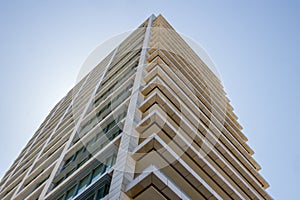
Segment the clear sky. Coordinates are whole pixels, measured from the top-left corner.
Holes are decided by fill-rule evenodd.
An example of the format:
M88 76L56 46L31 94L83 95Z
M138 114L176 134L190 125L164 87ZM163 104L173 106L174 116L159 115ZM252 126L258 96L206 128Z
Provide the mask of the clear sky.
M81 65L92 50L113 35L136 28L151 14L163 14L176 30L194 39L208 52L220 72L226 90L245 133L249 140L248 144L255 150L254 158L262 165L261 173L270 183L269 193L276 199L299 199L300 159L299 141L300 137L298 126L300 122L300 96L299 92L300 78L300 40L300 4L296 1L259 0L245 1L203 1L199 0L189 1L143 1L139 0L81 1L17 1L13 0L0 3L0 87L1 91L0 106L1 139L0 144L0 177L6 171L52 108L74 85Z

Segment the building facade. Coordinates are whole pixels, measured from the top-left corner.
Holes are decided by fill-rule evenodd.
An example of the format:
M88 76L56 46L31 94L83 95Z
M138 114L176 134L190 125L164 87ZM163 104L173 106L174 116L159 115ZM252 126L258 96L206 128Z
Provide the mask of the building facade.
M151 199L271 199L266 190L269 185L259 173L260 166L252 157L254 152L247 144L247 139L242 132L242 127L238 122L220 80L161 15L157 16L152 15L94 68L54 107L2 179L0 185L0 199L33 200L37 199L58 200L134 199L138 200Z

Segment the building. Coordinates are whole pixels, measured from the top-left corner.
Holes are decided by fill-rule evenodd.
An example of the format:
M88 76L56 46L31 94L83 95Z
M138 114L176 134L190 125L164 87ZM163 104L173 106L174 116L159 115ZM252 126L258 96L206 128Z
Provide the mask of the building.
M259 173L260 166L252 157L254 152L246 143L247 139L243 133L220 81L217 77L161 15L157 17L152 15L92 70L54 107L2 179L0 186L0 199L47 199L52 200L137 199L271 199L266 190L269 185Z

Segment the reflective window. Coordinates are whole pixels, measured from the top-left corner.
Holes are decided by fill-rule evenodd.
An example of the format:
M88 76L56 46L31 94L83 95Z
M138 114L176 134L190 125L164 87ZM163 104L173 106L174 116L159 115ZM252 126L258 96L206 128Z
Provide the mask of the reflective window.
M78 186L77 193L77 194L81 192L88 186L89 182L89 175L88 175L80 181Z
M100 200L104 198L103 197L107 195L109 191L109 189L108 185L105 185L99 189L97 193L96 200Z
M67 191L69 192L67 192L65 200L71 200L75 194L75 186L74 186L69 190Z
M93 182L100 177L103 172L103 170L104 166L102 164L95 169L94 170L92 175L92 179L91 182Z

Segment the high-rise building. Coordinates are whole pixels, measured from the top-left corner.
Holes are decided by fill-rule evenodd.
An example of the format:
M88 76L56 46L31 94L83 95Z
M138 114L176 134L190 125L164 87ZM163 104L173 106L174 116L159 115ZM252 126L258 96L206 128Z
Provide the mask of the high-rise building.
M266 190L269 185L259 173L260 167L252 157L253 151L246 143L247 139L241 131L242 127L238 122L220 80L187 43L170 25L161 15L157 17L152 15L115 48L96 66L54 107L2 179L0 186L0 199L30 200L41 199L54 200L137 199L196 199L271 199Z

